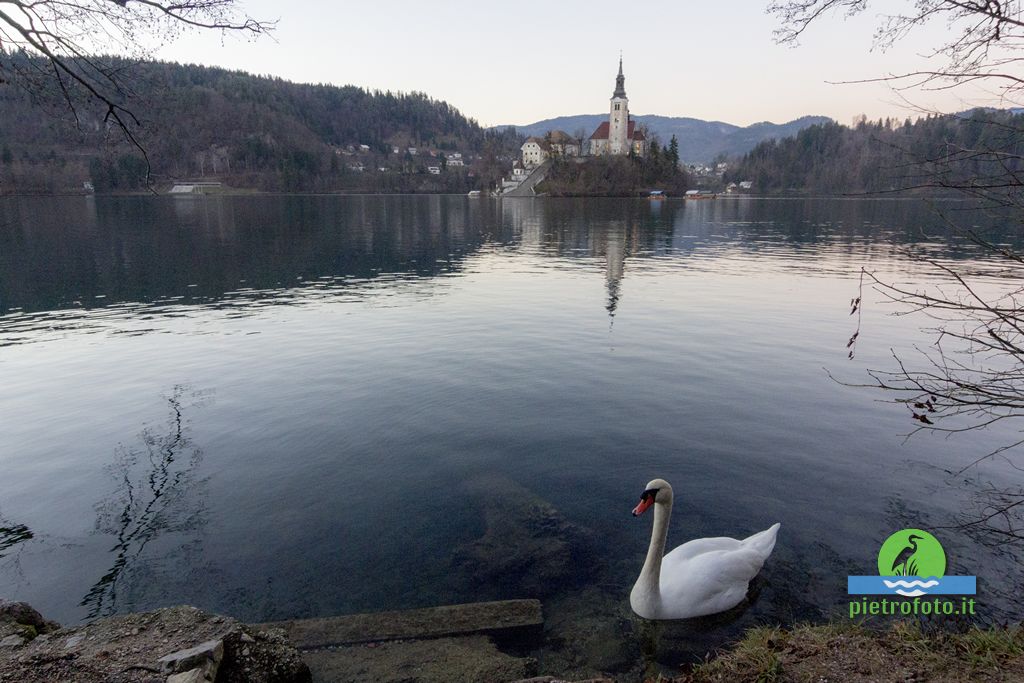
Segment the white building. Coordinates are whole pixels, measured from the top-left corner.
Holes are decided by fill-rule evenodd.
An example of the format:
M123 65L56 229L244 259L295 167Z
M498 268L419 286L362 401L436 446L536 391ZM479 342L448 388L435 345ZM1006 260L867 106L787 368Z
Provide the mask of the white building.
M522 161L526 168L532 168L544 162L548 157L550 153L550 146L545 140L535 137L529 137L521 147Z
M589 139L591 155L626 155L632 153L643 157L647 151L647 142L643 131L637 128L635 122L629 117L628 100L624 88L624 78L621 58L616 82L616 87L610 102L609 121L601 123Z

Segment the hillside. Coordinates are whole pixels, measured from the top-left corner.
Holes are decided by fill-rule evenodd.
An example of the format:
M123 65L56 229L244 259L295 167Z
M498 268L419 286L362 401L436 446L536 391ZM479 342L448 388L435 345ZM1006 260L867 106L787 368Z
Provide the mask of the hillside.
M832 122L807 128L788 138L763 142L732 164L723 181L753 180L755 192L766 193L854 194L912 189L940 193L951 187L970 186L989 192L997 192L1005 178L1024 172L1020 150L1024 140L1024 115L1005 110L980 109L960 114L930 116L916 120L864 122L852 128ZM1006 191L1013 191L1016 186L1012 184Z
M718 121L708 121L684 117L670 117L655 115L631 115L632 119L645 126L665 144L675 135L679 141L680 157L684 163L707 163L720 156L738 156L746 153L762 141L789 137L810 126L831 121L827 117L807 116L782 124L763 122L744 127ZM541 135L550 130L558 129L574 135L582 134L587 138L601 122L607 120L607 114L591 114L558 117L520 126L498 126L491 130L503 130L512 128L524 136Z
M372 92L357 87L302 84L221 69L159 62L135 64L113 62L128 70L134 92L128 104L142 122L136 133L152 164L152 177L157 183L199 178L216 179L236 187L276 191L463 191L502 174L502 158L518 152L519 141L515 134L488 132L450 105L421 93ZM58 99L48 109L22 91L0 83L0 192L51 192L82 188L84 182L92 182L98 190L132 190L144 185L146 164L139 151L127 143L120 131L103 123L101 111L79 108L79 126ZM442 167L443 173L430 173L429 166Z

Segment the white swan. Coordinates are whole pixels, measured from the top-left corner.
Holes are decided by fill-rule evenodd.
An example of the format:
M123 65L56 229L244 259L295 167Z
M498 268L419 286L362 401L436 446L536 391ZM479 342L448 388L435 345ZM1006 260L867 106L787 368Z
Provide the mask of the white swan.
M756 576L773 549L780 523L740 541L732 538L703 538L690 541L664 555L673 497L672 487L660 478L648 483L633 513L637 517L653 504L655 508L651 542L644 565L630 595L630 604L635 614L647 619L681 619L708 615L728 610L740 603L745 597L750 580Z

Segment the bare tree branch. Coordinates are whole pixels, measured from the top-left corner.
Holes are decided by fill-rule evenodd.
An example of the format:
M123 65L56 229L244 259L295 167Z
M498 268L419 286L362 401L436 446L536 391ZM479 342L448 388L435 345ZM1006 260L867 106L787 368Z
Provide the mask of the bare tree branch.
M109 63L100 55L115 54L141 59L149 57L152 46L172 41L185 30L212 30L254 37L270 31L274 23L259 21L239 12L236 0L0 0L0 84L11 83L31 91L34 97L43 97L49 85L55 88L57 96L71 113L77 125L81 125L80 109L90 104L99 104L103 123L120 130L126 140L142 154L150 168L148 155L137 134L142 122L123 68ZM48 72L38 68L38 63L49 64Z

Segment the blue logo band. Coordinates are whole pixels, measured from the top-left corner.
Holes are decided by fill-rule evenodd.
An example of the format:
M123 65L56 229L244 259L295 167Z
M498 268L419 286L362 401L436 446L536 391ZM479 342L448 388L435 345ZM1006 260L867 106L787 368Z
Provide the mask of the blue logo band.
M976 595L976 576L944 576L940 578L932 577L924 578L913 576L848 576L848 594L887 595L899 595L907 597L916 597L924 595Z

